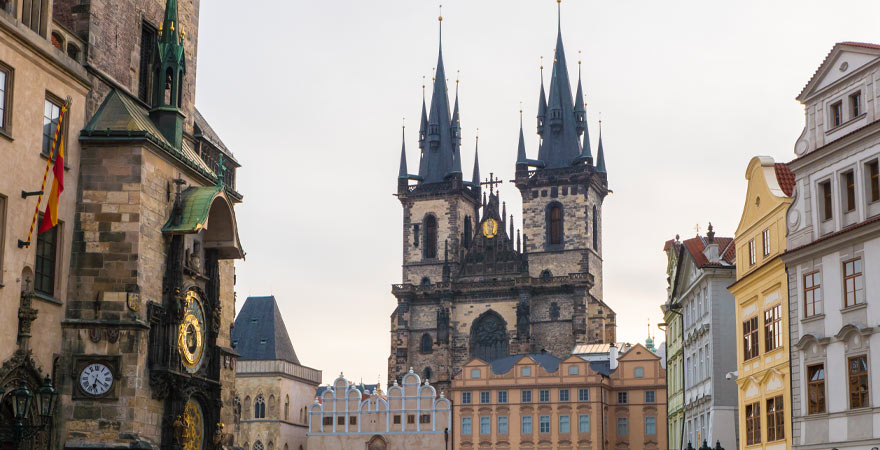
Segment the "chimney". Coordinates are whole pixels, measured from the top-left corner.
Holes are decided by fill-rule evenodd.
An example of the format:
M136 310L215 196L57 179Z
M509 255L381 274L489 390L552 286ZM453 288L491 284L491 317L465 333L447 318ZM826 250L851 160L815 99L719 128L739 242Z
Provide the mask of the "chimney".
M618 367L618 349L614 343L612 343L609 350L609 356L610 370L613 371Z
M711 221L708 227L708 231L706 241L706 246L703 251L704 255L710 263L720 263L719 247L715 239L715 235Z

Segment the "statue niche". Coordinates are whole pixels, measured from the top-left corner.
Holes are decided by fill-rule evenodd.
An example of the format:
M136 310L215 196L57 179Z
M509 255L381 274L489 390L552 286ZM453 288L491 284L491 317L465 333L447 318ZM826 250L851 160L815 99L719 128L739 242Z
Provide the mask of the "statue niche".
M491 310L482 314L472 325L470 339L470 349L471 357L475 357L487 362L504 357L509 356L507 326L503 318L497 313Z

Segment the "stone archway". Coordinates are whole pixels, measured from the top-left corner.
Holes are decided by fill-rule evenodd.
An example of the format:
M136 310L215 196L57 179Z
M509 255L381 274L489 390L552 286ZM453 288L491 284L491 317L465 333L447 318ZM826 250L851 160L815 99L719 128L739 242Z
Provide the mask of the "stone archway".
M41 376L30 353L18 349L9 360L5 361L0 369L0 390L4 390L4 394L0 396L0 427L10 429L15 422L11 395L12 391L18 388L23 382L35 396L42 384ZM50 444L49 440L52 432L51 421L46 430L40 432L30 439L24 441L20 447L11 444L9 439L5 439L0 434L0 450L32 450L48 448ZM41 421L38 403L35 398L31 404L30 421L29 425L39 425Z
M367 450L387 450L388 446L387 442L381 435L375 435L368 441L366 446Z
M507 325L503 318L495 311L490 310L482 314L473 322L470 334L470 356L475 357L487 362L497 359L505 357L509 355Z

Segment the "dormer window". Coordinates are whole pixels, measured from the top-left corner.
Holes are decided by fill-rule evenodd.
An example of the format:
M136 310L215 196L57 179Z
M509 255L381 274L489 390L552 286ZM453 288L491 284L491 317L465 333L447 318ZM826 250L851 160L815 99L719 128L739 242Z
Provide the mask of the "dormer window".
M861 91L859 91L854 93L849 96L850 108L852 118L858 117L862 114L861 105Z
M841 125L843 121L842 108L842 102L839 101L832 104L830 108L830 115L832 128L837 127Z

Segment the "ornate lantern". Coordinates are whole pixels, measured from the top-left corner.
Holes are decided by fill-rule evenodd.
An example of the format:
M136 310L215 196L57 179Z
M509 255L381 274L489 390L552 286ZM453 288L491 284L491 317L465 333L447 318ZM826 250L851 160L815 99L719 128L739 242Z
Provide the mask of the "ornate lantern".
M42 385L38 391L39 397L40 415L45 419L47 419L53 415L57 402L58 393L52 384L49 376L47 374Z
M29 417L31 405L33 401L34 395L27 387L25 381L22 380L19 387L11 392L13 398L14 412L16 420L21 421L26 421Z

